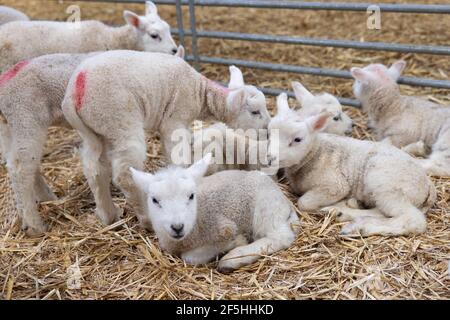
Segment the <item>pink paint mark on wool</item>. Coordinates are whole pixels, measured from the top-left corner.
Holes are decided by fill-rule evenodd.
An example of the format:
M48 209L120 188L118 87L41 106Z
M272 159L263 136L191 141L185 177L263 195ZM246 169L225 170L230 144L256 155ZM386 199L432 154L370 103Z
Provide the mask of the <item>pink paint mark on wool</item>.
M85 71L81 71L77 76L76 78L74 96L73 95L76 111L78 112L80 111L82 107L85 94L86 86L86 73Z
M13 67L2 74L0 76L0 86L3 85L7 82L13 78L27 65L28 65L30 61L29 60L25 60L18 63Z
M206 79L207 83L208 86L218 91L225 96L229 94L230 90L230 89L214 81L209 79L202 75L203 78Z

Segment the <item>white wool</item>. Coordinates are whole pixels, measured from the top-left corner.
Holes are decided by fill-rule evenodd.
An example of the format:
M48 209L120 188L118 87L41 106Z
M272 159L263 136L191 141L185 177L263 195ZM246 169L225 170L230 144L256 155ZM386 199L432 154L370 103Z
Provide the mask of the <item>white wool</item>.
M262 175L257 171L224 171L204 178L211 156L209 154L189 168L170 167L153 174L131 169L133 180L141 191L145 194L148 210L146 214L150 219L162 248L172 254L179 255L187 264L204 264L212 260L222 253L227 253L219 262L218 269L223 272L228 272L255 261L263 254L269 254L287 248L295 239L298 229L299 219L288 201L276 184L267 175Z
M315 95L309 91L299 82L295 81L291 83L295 94L296 99L301 107L297 112L301 119L305 119L311 116L317 115L324 112L328 112L331 114L327 122L323 132L341 135L350 134L352 131L353 123L351 119L343 110L342 106L336 97L328 93L323 93Z
M98 21L62 22L48 21L16 21L5 24L0 29L0 73L20 61L51 53L84 53L120 49L125 49L142 51L161 52L173 54L178 50L171 36L169 25L159 17L155 5L153 10L149 10L145 16L141 16L129 11L124 11L124 17L128 24L121 27L110 27Z
M433 205L436 199L436 191L434 185L423 169L406 153L388 144L370 142L325 133L321 133L330 114L325 113L302 120L294 115L295 112L287 107L287 97L283 94L278 100L278 114L269 123L269 130L279 129L279 150L274 150L272 138L269 142L269 156L272 161L277 161L282 168L286 168L285 172L293 191L300 196L298 206L300 210L314 210L337 205L341 212L340 219L354 221L343 229L344 234L359 232L363 235L381 234L386 235L400 235L412 233L423 233L426 228L425 212ZM359 201L370 210L361 210L342 206L339 202L351 198ZM284 100L286 104L279 104Z

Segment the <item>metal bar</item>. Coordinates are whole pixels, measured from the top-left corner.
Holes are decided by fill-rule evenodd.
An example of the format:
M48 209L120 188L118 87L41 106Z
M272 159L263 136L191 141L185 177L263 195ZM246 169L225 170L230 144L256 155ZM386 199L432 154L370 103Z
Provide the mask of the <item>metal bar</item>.
M281 89L273 88L255 87L260 90L265 94L273 96L277 96L282 93L286 93L289 97L294 98L296 97L292 91L286 91ZM359 101L355 99L339 97L337 97L338 101L343 105L345 105L359 108L361 105ZM222 82L218 82L221 84L225 86L227 86L227 84Z
M268 88L256 87L260 90L265 94L273 96L276 96L283 92L287 93L288 96L292 98L296 98L295 97L294 93L290 91L286 91L279 89L272 88ZM341 104L343 105L355 107L360 108L361 106L360 102L358 100L354 99L340 97L336 97Z
M179 37L180 44L184 47L186 47L185 44L185 34L183 24L183 15L182 11L181 0L176 0L176 9L177 29Z
M189 0L189 10L190 22L190 26L192 41L192 53L194 57L194 68L199 71L199 59L197 47L197 39L196 22L195 9L195 5L194 0Z
M305 38L298 37L258 34L251 34L230 32L214 31L197 31L197 38L211 38L235 40L280 43L302 45L327 47L346 48L381 51L387 51L409 53L434 54L435 55L450 55L450 47L446 46L435 46L421 45L403 44L376 42L363 42L344 40L325 39ZM175 34L178 30L173 30ZM188 32L185 35L190 36Z
M378 6L382 12L415 13L423 14L424 13L433 14L450 13L450 5L442 4L433 4L429 5L423 4L399 4L377 3L348 3L344 2L336 3L309 2L299 1L253 0L196 0L195 4L199 6L241 7L254 8L294 9L311 10L355 11L367 11L368 7L374 5ZM109 0L105 2L129 3L144 3L146 0ZM153 0L157 4L175 4L175 0ZM182 5L189 5L189 0L182 0ZM106 0L92 0L90 1L104 2Z
M234 65L251 68L267 70L279 72L284 72L315 75L320 76L332 77L348 79L353 79L349 71L340 70L323 68L298 66L252 61L233 59L215 58L213 57L199 56L198 61L202 63L206 63L228 65ZM400 77L397 83L413 86L423 86L428 87L450 89L450 81L410 77ZM187 60L192 59L192 57L187 57Z

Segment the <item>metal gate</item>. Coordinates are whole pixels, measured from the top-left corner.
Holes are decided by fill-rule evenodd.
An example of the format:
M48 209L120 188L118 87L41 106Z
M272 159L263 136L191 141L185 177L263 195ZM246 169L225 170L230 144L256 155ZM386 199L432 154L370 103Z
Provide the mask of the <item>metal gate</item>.
M186 56L186 60L191 61L197 69L201 63L230 65L274 71L304 74L348 79L352 79L349 71L305 66L280 64L273 63L205 56L198 55L198 38L207 38L289 44L296 45L347 48L362 50L387 51L394 52L440 55L450 56L450 46L415 45L395 43L373 42L363 42L346 40L324 39L244 33L209 30L198 30L196 26L196 17L195 10L196 6L231 7L261 8L303 10L357 11L366 12L370 6L376 5L381 12L437 14L446 15L450 20L450 5L395 4L353 3L332 3L293 1L259 0L152 0L157 4L172 5L176 6L177 28L172 29L172 33L178 35L181 43L185 47L185 37L191 37L191 52ZM398 83L406 85L439 88L450 89L450 81L412 77L400 77ZM184 29L184 21L182 6L189 6L189 29ZM119 3L145 3L145 0L93 0L95 1ZM359 107L357 100L339 97L340 102L345 105ZM285 91L277 88L260 88L265 94L276 95ZM291 91L288 95L293 96Z

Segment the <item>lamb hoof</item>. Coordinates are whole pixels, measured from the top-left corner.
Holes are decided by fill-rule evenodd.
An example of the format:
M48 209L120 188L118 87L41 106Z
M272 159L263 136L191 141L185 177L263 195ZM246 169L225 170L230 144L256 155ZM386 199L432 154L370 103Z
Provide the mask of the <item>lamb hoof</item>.
M358 200L354 198L351 198L346 201L346 205L350 208L355 209L361 209L361 205L359 201Z
M353 236L357 236L364 235L363 232L363 228L360 223L356 222L352 222L354 223L350 223L344 226L341 231L340 234L344 235Z
M222 273L223 274L228 274L232 273L235 269L231 267L222 265L221 264L220 262L217 268L218 272Z
M21 229L28 235L26 236L35 237L36 237L44 235L48 230L48 225L43 222L34 223L33 225L30 225L24 222L23 221Z
M96 209L96 213L97 215L100 219L103 225L110 225L120 220L122 216L122 210L114 206L114 207L111 211L113 212L108 212L104 210L97 208Z
M325 207L319 210L326 213L331 214L335 213L336 219L336 220L340 222L346 220L343 220L345 216L343 212L344 211L339 210L339 208L330 206L331 207Z

